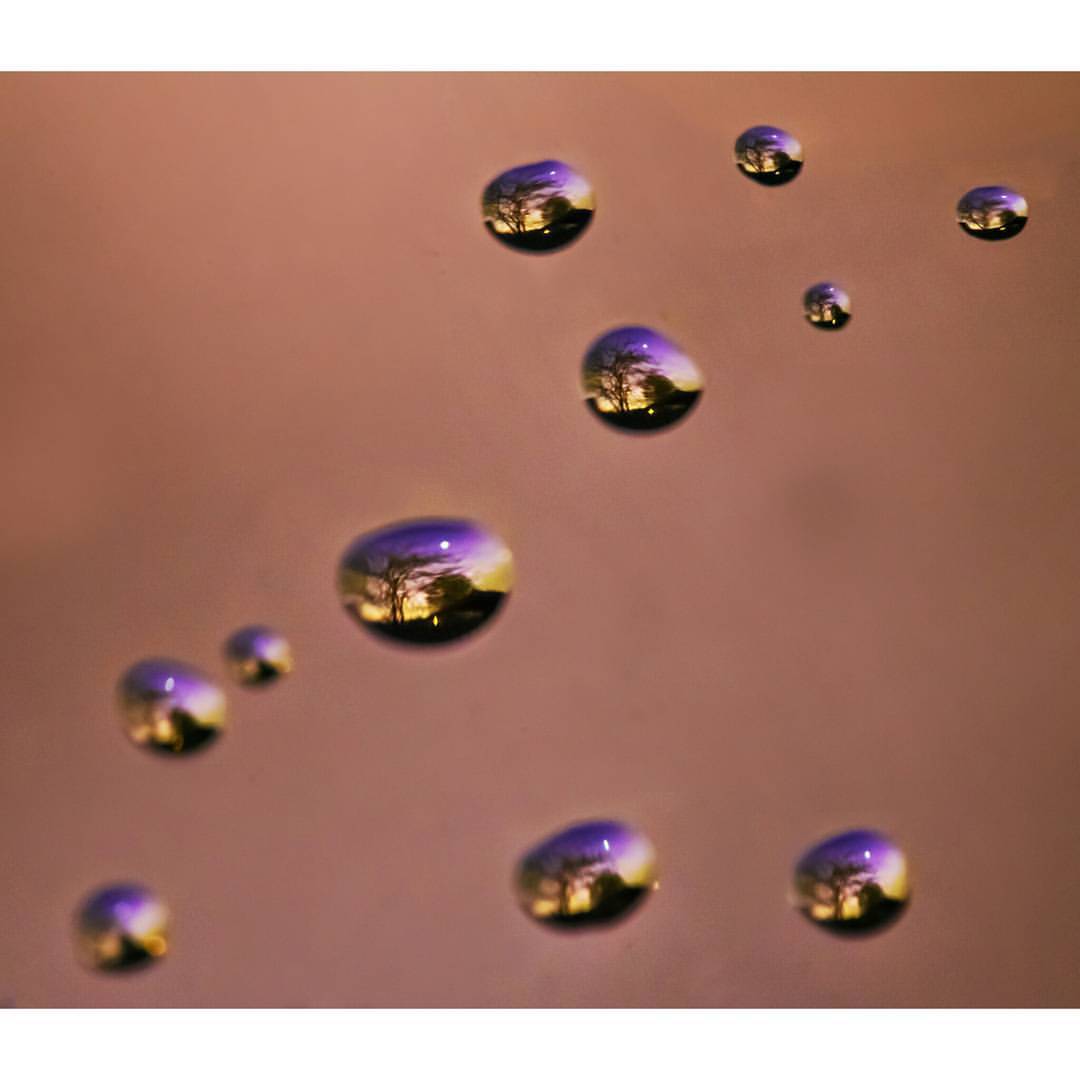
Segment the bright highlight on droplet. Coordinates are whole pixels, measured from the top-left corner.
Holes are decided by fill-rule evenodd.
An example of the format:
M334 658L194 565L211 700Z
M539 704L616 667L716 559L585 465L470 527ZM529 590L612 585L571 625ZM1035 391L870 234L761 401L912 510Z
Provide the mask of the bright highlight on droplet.
M656 885L655 851L643 834L621 823L609 821L597 821L578 824L550 836L524 855L516 868L515 883L519 904L530 917L543 924L562 929L575 929L599 926L620 920L640 904Z
M895 921L905 909L910 897L906 858L897 845L882 834L868 830L856 830L833 836L815 845L804 854L795 866L792 899L797 909L812 922L836 933L863 933L883 928Z
M164 903L150 890L140 885L122 884L102 888L85 899L75 917L75 943L78 957L88 968L111 972L145 967L165 956L169 945L169 912Z
M173 659L148 659L135 664L124 674L118 686L117 697L124 728L131 741L144 748L170 754L188 753L210 743L226 727L226 704L224 692L215 680L192 666Z
M475 523L460 519L423 519L394 524L359 537L345 552L339 568L339 589L345 609L365 628L381 636L412 644L428 645L441 644L472 633L489 620L501 606L513 586L513 561L509 550L497 536Z

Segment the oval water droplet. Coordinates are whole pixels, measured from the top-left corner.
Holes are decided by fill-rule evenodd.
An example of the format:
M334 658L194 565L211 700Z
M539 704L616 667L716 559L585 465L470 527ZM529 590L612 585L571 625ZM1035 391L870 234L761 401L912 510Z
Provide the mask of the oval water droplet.
M758 125L748 129L739 136L735 144L735 162L743 175L760 184L771 186L776 186L791 182L799 173L803 164L803 152L801 144L789 133L779 128L767 125Z
M803 307L806 320L814 327L825 330L836 330L845 326L851 317L851 302L848 293L838 285L830 282L820 282L807 289L803 297Z
M150 890L138 884L119 884L101 889L87 897L77 913L75 922L76 950L81 961L90 968L102 971L130 970L147 966L164 957L168 951L170 918L167 906Z
M615 821L590 821L577 824L552 835L527 852L516 867L515 883L519 904L524 912L540 923L563 929L589 928L618 921L640 904L657 885L655 850L641 832Z
M511 168L493 179L484 190L481 201L485 227L500 241L515 249L528 252L545 252L559 249L572 242L588 228L595 210L594 193L588 181L568 165L556 160L546 160Z
M226 704L223 690L213 679L190 665L172 659L148 659L135 664L123 676L118 687L118 700L125 730L134 743L148 749L170 754L188 753L208 744L224 729L226 722Z
M624 430L649 431L666 427L682 419L694 408L704 388L703 378L696 365L672 341L656 331L643 326L626 326L611 330L593 342L585 356L582 372L582 382L588 408L605 422Z
M863 933L888 926L902 913L910 897L906 859L899 847L887 837L873 830L854 830L830 837L809 849L796 864L793 885L793 903L812 922L836 933Z
M234 679L244 686L262 686L276 681L293 670L294 663L291 647L283 635L269 627L258 625L242 627L233 633L226 642L224 649L227 666Z
M347 548L339 568L339 590L346 610L373 633L409 644L438 645L469 635L486 623L500 607L513 586L513 563L510 551L496 535L469 520L434 518L396 523L360 536Z
M956 208L957 220L961 228L967 235L990 241L1005 240L1017 235L1025 227L1028 217L1028 205L1022 194L1003 186L995 185L975 188L967 192L959 201Z

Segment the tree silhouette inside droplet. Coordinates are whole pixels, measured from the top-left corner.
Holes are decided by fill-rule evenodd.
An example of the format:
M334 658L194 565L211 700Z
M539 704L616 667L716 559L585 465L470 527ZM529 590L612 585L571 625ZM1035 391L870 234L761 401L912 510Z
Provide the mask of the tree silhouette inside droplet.
M515 885L519 903L525 913L538 922L560 929L578 929L604 925L618 921L639 905L656 886L655 851L643 834L621 823L612 821L591 821L575 825L550 836L525 854L516 868Z
M833 836L815 845L801 857L795 868L792 900L797 909L811 921L832 932L860 934L884 928L896 920L906 907L910 896L906 858L895 843L884 835L872 830L855 830Z
M475 632L498 611L513 586L513 560L508 548L492 533L472 521L436 518L397 523L361 536L347 549L340 564L338 584L344 607L362 626L378 635L411 644L441 645Z
M803 150L798 140L782 129L768 125L758 125L748 129L739 136L735 145L735 163L742 174L757 183L768 186L778 186L788 183L798 175L803 165Z
M485 226L496 239L510 247L524 252L543 253L563 248L579 237L590 226L595 210L595 198L588 181L568 165L556 160L546 160L508 169L492 180L484 190L481 201Z

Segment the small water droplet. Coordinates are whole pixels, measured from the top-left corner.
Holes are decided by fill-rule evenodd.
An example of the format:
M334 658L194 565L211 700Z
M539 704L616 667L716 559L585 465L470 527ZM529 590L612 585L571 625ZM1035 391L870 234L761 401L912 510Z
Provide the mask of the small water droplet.
M360 536L347 549L339 567L339 590L346 610L366 628L379 635L413 644L430 645L446 643L474 632L495 614L513 587L513 563L510 551L495 534L468 520L439 518L400 522Z
M829 282L820 282L807 289L803 297L803 307L806 320L814 327L825 330L836 330L845 326L851 317L851 301L846 291L836 284Z
M649 431L666 427L684 418L696 404L704 388L703 378L697 366L672 341L656 331L643 326L626 326L611 330L594 341L585 355L582 372L582 383L588 409L608 424L624 430Z
M956 208L957 220L962 230L969 235L980 239L993 241L1011 238L1023 230L1028 220L1028 205L1022 194L1003 186L994 185L975 188L967 192L959 201Z
M519 904L528 915L540 923L563 929L587 928L618 921L639 905L656 886L656 856L652 845L642 833L623 824L611 821L591 821L574 825L547 838L524 855L516 868L515 883Z
M810 920L835 933L862 933L882 928L893 922L904 910L910 896L906 858L897 845L886 836L872 830L855 830L833 836L815 845L802 856L795 867L792 902Z
M81 961L90 968L103 971L131 970L149 965L165 956L169 946L169 913L165 904L150 890L140 885L120 884L100 889L87 898L78 911L75 922L76 950Z
M224 729L226 722L225 694L215 681L197 669L179 661L168 659L150 659L136 663L123 675L118 687L118 701L125 730L133 742L148 749L173 754L190 752L210 742Z
M797 176L803 166L803 150L798 140L782 129L767 125L759 125L749 128L740 135L735 144L735 161L741 173L752 180L763 185L776 186L790 182Z
M569 244L588 228L595 210L594 193L588 181L568 165L558 161L548 160L511 168L493 179L484 190L481 200L485 226L498 240L518 250L530 252L554 251Z
M291 672L294 665L292 650L287 640L277 631L265 626L254 625L242 628L233 633L225 644L224 651L227 665L232 676L239 683L246 686L266 685Z

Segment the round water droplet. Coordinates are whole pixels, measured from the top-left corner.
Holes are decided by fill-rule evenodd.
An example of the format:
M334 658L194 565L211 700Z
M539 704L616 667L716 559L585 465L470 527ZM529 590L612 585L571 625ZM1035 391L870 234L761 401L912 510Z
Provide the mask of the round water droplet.
M547 160L512 168L497 176L485 189L482 196L482 208L485 226L498 240L518 250L532 252L552 251L566 246L586 230L594 216L595 204L593 190L587 180L566 164L555 160Z
M103 888L86 898L76 917L76 949L81 961L91 968L103 971L129 970L146 966L164 957L168 951L169 915L167 907L152 891L140 885L122 884Z
M836 330L845 326L851 317L851 302L847 292L834 283L820 282L807 289L803 297L803 305L805 317L812 326L825 330Z
M657 886L655 850L643 834L623 824L611 821L590 821L572 826L547 838L524 855L517 867L515 881L519 904L526 913L540 923L566 929L584 928L606 924L623 918Z
M137 745L164 753L177 754L193 751L213 740L224 728L226 721L226 705L223 690L214 680L197 669L179 661L167 659L149 659L135 664L125 674L118 685L118 699L126 732Z
M855 830L833 836L816 845L804 854L795 867L793 887L793 904L810 920L836 933L861 933L882 928L893 922L905 908L910 896L906 859L894 842L880 833L869 830Z
M966 193L957 204L957 220L962 230L969 235L980 239L993 241L1011 238L1023 230L1028 220L1028 204L1022 195L1006 187L996 185L975 188Z
M627 326L608 331L591 345L584 359L582 378L587 408L612 426L631 431L648 431L666 427L682 419L692 410L703 390L703 379L696 365L668 338L654 330L639 326Z
M282 634L268 627L256 625L242 628L233 633L226 642L224 650L228 668L236 681L244 686L255 686L266 685L293 671L293 657L291 647Z
M513 586L513 564L510 551L496 535L468 520L435 518L400 522L358 537L346 551L339 568L339 588L345 609L364 626L377 634L410 644L433 645L448 642L474 632L495 614Z
M743 175L758 183L771 186L778 186L789 182L797 176L803 165L803 150L798 140L782 129L767 125L759 125L744 131L735 142L735 162Z

